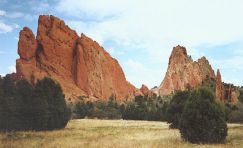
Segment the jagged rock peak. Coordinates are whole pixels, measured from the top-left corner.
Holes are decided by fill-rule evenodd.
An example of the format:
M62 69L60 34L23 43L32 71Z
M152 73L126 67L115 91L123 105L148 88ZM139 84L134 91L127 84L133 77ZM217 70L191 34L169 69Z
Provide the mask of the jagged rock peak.
M222 81L221 76L220 70L218 69L217 68L216 81L216 88L215 95L216 99L218 99L222 101L223 99L224 101L224 93Z
M197 62L198 64L203 65L209 65L211 68L211 66L208 60L205 56L202 57L197 60ZM213 70L212 67L211 69Z
M189 56L188 56L186 48L182 46L178 45L179 46L174 47L172 51L171 55L169 59L169 65L174 64L183 64L189 62L193 61L191 60L193 59Z
M32 31L32 30L27 27L25 27L20 31L19 36L18 49L18 53L22 59L29 60L35 56L37 47L37 43L35 37L35 36Z
M158 87L159 91L159 95L168 95L172 93L177 90L183 90L191 88L196 87L202 84L202 83L205 79L210 78L214 79L215 75L213 70L207 59L204 57L201 58L197 61L193 61L190 55L189 57L188 55L185 47L179 45L175 47L174 47L171 54L169 61L169 63L165 77L160 86Z
M180 54L178 55L183 55L187 56L187 51L185 47L183 46L178 45L175 47L173 47L172 54L170 55L175 55Z
M219 69L217 69L217 78L221 80L221 74Z
M141 92L145 95L147 95L149 91L149 88L145 85L143 83L140 89Z

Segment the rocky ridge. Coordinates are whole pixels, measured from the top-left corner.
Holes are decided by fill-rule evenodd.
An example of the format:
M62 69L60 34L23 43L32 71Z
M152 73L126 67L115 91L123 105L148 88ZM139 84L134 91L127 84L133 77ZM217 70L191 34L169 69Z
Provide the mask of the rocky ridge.
M116 59L112 58L108 52L95 41L83 34L79 37L76 32L68 27L63 21L56 17L47 15L39 15L37 34L36 38L31 29L25 27L19 32L18 53L20 57L16 62L16 72L19 78L25 78L32 83L36 83L37 80L47 76L52 78L60 83L68 100L71 101L78 96L86 96L95 99L107 99L112 95L116 97L118 101L131 98L138 90L131 84L127 81L121 67Z

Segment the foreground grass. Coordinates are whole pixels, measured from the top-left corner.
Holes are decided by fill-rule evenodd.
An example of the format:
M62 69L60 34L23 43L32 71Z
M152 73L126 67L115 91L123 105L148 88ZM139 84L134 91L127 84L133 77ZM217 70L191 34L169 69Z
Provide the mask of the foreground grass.
M15 147L19 148L26 147L24 148L33 147L58 147L56 148L63 147L103 147L140 147L138 148L147 147L151 148L154 147L164 147L177 148L198 147L202 148L213 147L222 147L226 148L239 147L243 147L243 125L235 124L229 124L228 127L229 128L227 140L224 144L220 144L202 145L192 144L185 142L180 138L180 134L178 130L173 130L168 128L168 124L162 122L140 121L111 120L98 120L85 119L81 120L74 120L70 121L66 128L62 130L53 131L37 132L18 132L0 133L0 147Z

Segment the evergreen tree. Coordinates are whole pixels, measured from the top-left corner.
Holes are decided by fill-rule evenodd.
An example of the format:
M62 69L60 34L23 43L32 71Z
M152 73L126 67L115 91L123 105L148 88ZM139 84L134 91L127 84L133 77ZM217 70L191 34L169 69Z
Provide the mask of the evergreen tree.
M224 141L227 135L227 125L225 119L225 114L220 105L216 103L213 94L210 90L204 88L200 88L200 89L195 90L191 93L190 97L187 102L183 111L179 127L182 138L187 141L194 143L216 143Z
M182 113L187 100L189 98L190 94L190 92L188 91L179 91L177 92L176 92L172 98L172 99L169 105L168 106L166 113L167 117L167 122L170 123L170 128L178 128L179 126L179 122L181 118Z
M45 77L44 79L38 81L35 88L35 93L36 97L38 97L47 102L48 106L48 114L47 129L53 129L64 128L70 118L70 111L67 107L62 90L59 84L56 83L56 82L49 78Z
M16 93L15 86L14 82L11 80L11 76L10 75L6 75L6 78L5 76L2 82L2 89L4 97L13 97L11 98L15 97Z
M74 113L77 115L77 118L84 118L88 115L89 111L89 106L83 101L79 102L75 105Z
M37 83L36 87L34 87L25 80L20 80L15 83L10 77L11 76L7 76L0 80L0 130L8 131L11 130L50 130L65 127L70 117L70 112L66 105L62 91L61 86L49 78L45 78Z

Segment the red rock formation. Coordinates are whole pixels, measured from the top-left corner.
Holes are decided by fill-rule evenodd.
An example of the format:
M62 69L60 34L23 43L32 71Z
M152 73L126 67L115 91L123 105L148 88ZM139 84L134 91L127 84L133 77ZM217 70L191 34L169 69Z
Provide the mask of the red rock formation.
M140 89L141 93L146 96L153 97L151 96L156 95L150 90L149 89L146 85L143 84Z
M158 88L159 95L168 95L172 93L177 90L183 90L191 88L198 86L202 84L203 80L210 78L214 79L215 75L213 70L207 59L204 57L201 58L197 61L193 61L191 57L187 55L187 53L186 48L178 45L178 46L174 47L171 55L169 61L168 69L167 70L166 75L160 86Z
M236 91L232 91L230 99L230 102L234 102L232 103L238 102L238 97L236 93Z
M235 91L232 91L231 95L230 102L234 103L238 102L238 97Z
M145 85L143 83L140 89L140 90L144 95L148 95L149 91L148 87Z
M229 84L223 83L223 91L224 89L223 94L224 94L223 99L224 102L232 102L234 103L238 101L238 96L236 94L236 90L234 85L233 84Z
M198 59L198 61L193 61L190 56L187 55L187 52L185 48L181 46L178 46L174 47L171 55L169 61L168 69L167 70L166 75L160 86L157 88L152 89L154 93L156 93L163 96L164 95L168 95L172 93L177 90L184 90L194 88L199 86L203 84L209 80L210 81L216 81L215 95L218 100L226 102L237 102L237 97L235 88L232 84L228 84L222 83L221 75L219 70L217 70L217 74L215 77L214 71L208 61L205 57Z
M34 83L45 76L51 77L60 83L64 91L67 98L73 98L76 96L80 96L84 95L101 99L108 99L111 95L115 95L117 99L121 101L125 98L128 98L134 95L137 90L134 86L127 82L124 74L118 62L109 55L98 43L87 37L83 33L80 38L76 32L71 29L61 20L53 16L43 15L39 17L38 25L37 36L36 39L31 30L25 27L20 33L18 46L18 52L20 56L16 63L17 71L17 76L25 78L31 82Z
M218 70L217 69L216 82L216 88L215 93L216 99L217 99L224 102L237 102L238 98L236 92L235 86L232 84L230 84L222 83L220 71Z
M225 100L224 99L224 93L223 86L221 78L221 75L219 69L217 70L216 81L216 89L215 93L216 99L220 100L221 101Z
M34 35L30 29L26 27L25 26L21 32L20 32L19 36L18 49L18 53L21 57L19 58L24 59L27 61L30 60L34 57L35 57L35 55L37 47L37 43Z

